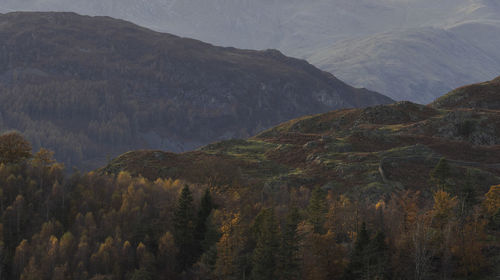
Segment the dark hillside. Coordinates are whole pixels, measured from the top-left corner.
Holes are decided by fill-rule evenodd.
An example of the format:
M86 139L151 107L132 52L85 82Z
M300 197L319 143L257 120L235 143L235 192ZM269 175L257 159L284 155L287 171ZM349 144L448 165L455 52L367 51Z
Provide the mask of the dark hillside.
M286 57L276 50L256 51L217 47L198 41L152 31L127 22L106 17L90 17L69 13L11 13L0 16L0 131L19 130L37 147L43 146L56 151L56 157L70 166L75 165L86 168L100 166L106 158L132 149L153 148L178 152L188 150L217 140L235 137L247 137L283 121L307 114L323 112L344 107L358 107L391 102L389 98L367 90L352 88L329 74L319 70L304 61Z

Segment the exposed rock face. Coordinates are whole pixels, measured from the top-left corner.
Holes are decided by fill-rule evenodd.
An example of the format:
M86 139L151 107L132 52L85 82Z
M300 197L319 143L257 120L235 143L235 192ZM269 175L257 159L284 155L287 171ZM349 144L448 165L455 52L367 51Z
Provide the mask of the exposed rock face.
M0 16L0 109L2 113L1 130L15 129L23 132L36 147L44 146L56 151L56 157L71 166L78 163L79 167L94 167L102 163L106 154L113 155L133 149L154 148L181 152L217 140L238 137L247 137L280 122L303 115L324 112L336 108L365 106L393 102L389 98L371 91L350 87L330 74L317 69L305 61L287 57L275 50L257 51L218 47L198 41L152 31L127 22L106 17L81 16L71 13L10 13Z

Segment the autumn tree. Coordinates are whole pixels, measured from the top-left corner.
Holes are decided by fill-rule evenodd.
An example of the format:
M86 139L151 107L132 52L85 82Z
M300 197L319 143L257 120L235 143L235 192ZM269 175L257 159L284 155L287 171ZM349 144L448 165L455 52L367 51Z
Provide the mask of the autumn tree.
M21 162L31 157L31 144L22 137L19 133L15 132L9 132L11 133L6 133L0 136L0 163L13 164Z
M247 238L246 230L243 224L240 213L226 213L226 217L221 226L220 231L222 235L217 244L217 258L215 268L215 275L220 279L236 280L245 278L245 268L242 264L243 254L248 237Z
M488 192L485 196L485 199L483 203L483 207L489 219L490 228L494 230L500 230L500 185L494 185L496 186L491 186Z

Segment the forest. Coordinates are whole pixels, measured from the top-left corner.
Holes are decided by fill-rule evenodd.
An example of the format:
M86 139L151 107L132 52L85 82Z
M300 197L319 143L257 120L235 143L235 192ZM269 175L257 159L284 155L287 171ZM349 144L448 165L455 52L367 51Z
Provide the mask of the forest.
M360 199L317 187L280 188L273 196L263 196L257 186L198 184L165 178L150 180L124 172L114 175L95 172L67 174L64 165L53 160L53 152L42 148L32 155L31 144L16 132L0 135L0 279L263 279L493 279L499 272L498 263L500 255L500 186L492 186L487 193L478 193L473 184L466 182L455 188L448 183L452 166L443 158L429 175L434 185L423 191L401 190L376 200Z

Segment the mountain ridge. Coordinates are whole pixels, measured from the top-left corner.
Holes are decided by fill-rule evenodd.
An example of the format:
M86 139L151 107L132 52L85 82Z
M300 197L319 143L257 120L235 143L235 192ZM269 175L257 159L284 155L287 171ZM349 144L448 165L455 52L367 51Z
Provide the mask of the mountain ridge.
M199 41L156 32L125 21L104 17L81 16L73 13L10 13L0 16L0 38L5 42L0 54L0 94L2 114L0 125L2 131L14 129L23 132L36 148L44 146L56 151L56 157L70 166L77 164L92 169L104 163L104 154L111 156L136 148L158 148L180 151L188 150L219 139L248 136L287 119L306 114L322 112L335 108L364 106L377 103L390 103L392 99L364 89L355 89L304 61L287 57L275 50L257 51L218 47Z
M397 100L409 100L425 104L431 102L441 94L464 84L493 78L500 69L500 53L497 48L500 36L499 6L497 2L489 0L443 0L438 2L429 0L364 0L355 2L344 0L320 0L309 2L294 0L255 1L241 0L236 1L168 0L146 1L120 0L86 1L84 5L80 1L62 0L28 0L24 1L7 1L0 5L0 10L45 10L74 11L84 14L113 16L129 20L156 30L192 37L219 45L258 49L278 49L289 55L306 59L315 65L334 74L350 84L384 93ZM373 53L360 55L359 50ZM473 68L469 71L465 70L469 64ZM385 49L390 49L388 58ZM420 53L414 54L416 48Z

